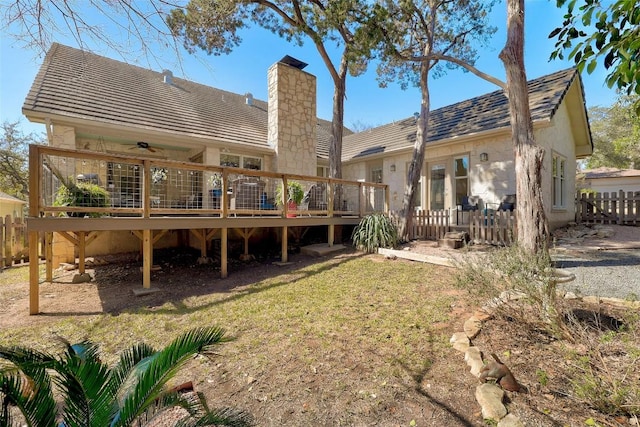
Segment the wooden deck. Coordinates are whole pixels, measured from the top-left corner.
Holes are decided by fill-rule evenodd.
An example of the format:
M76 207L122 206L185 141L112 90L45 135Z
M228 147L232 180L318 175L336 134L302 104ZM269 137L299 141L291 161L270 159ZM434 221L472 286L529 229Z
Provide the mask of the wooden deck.
M30 149L30 202L27 223L31 261L38 259L37 247L42 232L45 240L46 281L52 281L52 236L57 233L75 245L79 260L79 272L83 274L86 246L102 232L128 230L141 240L143 265L142 288L151 288L151 269L153 262L153 244L169 230L188 230L200 240L201 256L207 257L207 243L214 237L221 240L221 277L227 277L228 230L238 230L244 239L247 254L249 238L258 228L279 228L282 236L281 257L283 262L287 261L289 229L293 227L328 226L327 245L332 246L335 225L356 225L364 215L378 211L388 211L389 198L387 185L380 184L216 166L131 156L62 149L32 145ZM96 204L82 197L73 205L61 202L61 188L76 188L89 183L103 190L104 197ZM293 210L285 202L281 189L291 181L297 181L305 188L308 196L302 205ZM30 314L39 314L39 271L37 262L30 262ZM227 190L214 193L212 186L214 182Z

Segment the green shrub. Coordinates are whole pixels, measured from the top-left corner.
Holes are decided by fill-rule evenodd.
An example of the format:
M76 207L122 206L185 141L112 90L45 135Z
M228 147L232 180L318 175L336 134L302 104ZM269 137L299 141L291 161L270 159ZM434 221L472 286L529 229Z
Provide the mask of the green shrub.
M110 195L107 190L95 184L89 183L79 183L67 186L63 185L58 189L54 206L92 207L106 207L110 206ZM73 212L68 215L72 216L84 216L84 213ZM100 216L100 214L90 213L89 215L93 217Z
M376 252L378 248L383 247L392 248L396 246L398 242L398 236L397 229L389 217L381 213L376 213L365 216L355 228L351 236L353 245L358 249L363 250L368 253L372 253Z
M287 181L287 197L286 202L292 201L297 205L301 204L305 194L304 188L300 182L294 181ZM279 185L276 192L276 199L278 204L282 204L282 185Z

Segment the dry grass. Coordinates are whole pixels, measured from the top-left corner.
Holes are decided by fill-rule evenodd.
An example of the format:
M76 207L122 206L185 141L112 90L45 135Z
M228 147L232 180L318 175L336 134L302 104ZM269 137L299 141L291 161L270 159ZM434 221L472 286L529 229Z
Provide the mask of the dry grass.
M193 380L214 406L235 406L253 413L259 425L334 425L379 422L406 424L419 419L449 420L447 425L457 425L456 420L467 420L475 410L472 393L464 398L460 408L449 408L430 401L428 389L433 383L431 370L435 363L443 363L437 378L453 377L441 384L443 396L459 393L451 386L463 365L461 356L455 355L448 342L455 324L458 330L464 319L458 317L470 311L476 304L460 291L453 289L452 269L425 264L384 260L377 256L345 256L310 264L223 292L205 293L148 307L111 314L51 317L50 321L0 331L0 344L19 344L49 350L58 345L52 337L59 335L72 341L87 337L101 345L106 360L114 360L120 350L140 340L155 346L164 345L178 334L195 326L221 325L236 339L220 348L220 357L212 361L197 358L179 380ZM424 406L430 404L430 414L425 414Z

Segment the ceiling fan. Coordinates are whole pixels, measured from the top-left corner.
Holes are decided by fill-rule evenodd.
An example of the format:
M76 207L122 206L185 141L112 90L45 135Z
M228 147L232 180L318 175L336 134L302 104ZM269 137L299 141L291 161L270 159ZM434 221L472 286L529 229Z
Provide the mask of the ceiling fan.
M131 149L147 150L150 152L154 153L159 150L163 150L160 148L152 148L149 143L142 141L138 141L133 146L128 149L132 150Z

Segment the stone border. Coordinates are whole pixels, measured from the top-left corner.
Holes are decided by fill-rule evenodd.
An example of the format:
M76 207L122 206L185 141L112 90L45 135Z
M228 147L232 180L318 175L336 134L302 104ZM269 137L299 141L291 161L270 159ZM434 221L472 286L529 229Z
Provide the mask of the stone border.
M521 298L524 294L514 291L503 291L500 296L492 299L481 309L475 311L473 315L464 322L463 331L454 333L450 340L451 345L458 351L464 354L464 359L470 369L471 374L479 379L480 373L485 364L482 357L483 353L478 347L472 345L471 340L478 336L481 331L483 322L493 317L492 310L507 301ZM516 415L508 413L506 407L502 402L505 392L501 387L492 383L483 383L476 387L475 397L481 408L483 419L489 419L497 422L497 427L524 427L523 423ZM379 248L377 252L389 259L399 258L456 268L457 266L453 259L449 258L419 254L408 251ZM564 292L558 291L562 297L569 299L575 299L579 298L588 303L607 304L622 308L635 309L640 309L640 301L630 301L619 299L594 296L587 296L579 297L570 292ZM576 279L574 274L558 269L554 269L557 283L565 283Z

